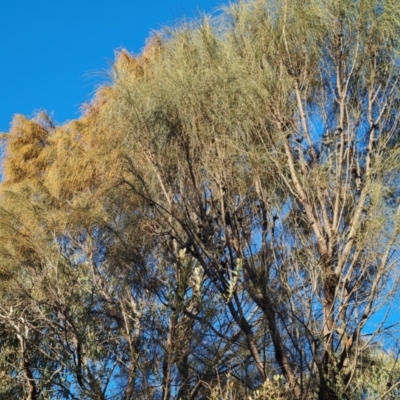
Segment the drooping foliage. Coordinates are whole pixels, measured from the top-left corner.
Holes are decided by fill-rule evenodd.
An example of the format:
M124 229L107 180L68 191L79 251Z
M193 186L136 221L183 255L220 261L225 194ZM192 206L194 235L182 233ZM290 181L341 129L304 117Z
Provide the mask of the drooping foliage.
M392 322L399 281L399 152L398 140L400 3L392 0L277 0L255 0L230 4L220 15L157 33L138 57L120 50L110 72L110 83L99 88L91 103L84 106L81 118L56 127L44 111L31 120L16 115L9 133L5 135L4 178L0 188L0 396L12 399L235 399L348 399L398 395L400 372L397 362L396 326Z

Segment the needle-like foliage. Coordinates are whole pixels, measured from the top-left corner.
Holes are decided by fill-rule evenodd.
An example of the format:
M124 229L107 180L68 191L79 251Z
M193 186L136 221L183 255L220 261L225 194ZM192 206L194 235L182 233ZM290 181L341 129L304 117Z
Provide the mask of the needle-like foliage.
M110 71L110 83L99 88L79 119L56 127L44 112L32 120L16 115L9 133L4 136L5 150L0 215L0 397L38 399L285 399L314 399L397 398L400 380L395 316L399 285L400 181L399 118L400 91L399 72L400 3L393 0L252 0L229 4L215 17L205 16L199 21L164 30L153 36L139 57L122 49Z

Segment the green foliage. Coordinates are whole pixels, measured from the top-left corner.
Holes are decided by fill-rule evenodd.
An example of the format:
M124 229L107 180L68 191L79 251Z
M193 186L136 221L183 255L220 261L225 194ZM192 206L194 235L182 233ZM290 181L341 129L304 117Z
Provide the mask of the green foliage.
M16 115L9 133L2 138L5 144L4 179L0 187L0 397L39 399L245 399L319 399L382 398L397 395L398 371L397 356L383 349L393 344L396 326L389 326L386 319L370 334L371 320L380 308L392 312L399 285L399 152L398 139L400 3L389 0L291 0L251 0L230 4L216 17L205 16L199 21L163 30L151 38L142 54L136 57L122 49L110 71L110 83L98 89L91 103L84 106L81 118L57 127L43 111L32 120Z

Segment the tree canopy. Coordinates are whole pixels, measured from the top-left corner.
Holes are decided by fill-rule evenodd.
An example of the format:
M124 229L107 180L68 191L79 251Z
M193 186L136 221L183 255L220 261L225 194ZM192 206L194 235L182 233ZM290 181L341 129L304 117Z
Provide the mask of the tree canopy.
M57 127L44 111L31 118L15 115L10 132L4 134L3 181L0 186L0 397L10 399L165 399L313 399L398 398L400 391L397 328L392 319L398 300L399 279L400 187L399 109L400 99L400 3L395 0L254 0L229 4L217 15L154 33L140 56L120 49L109 72L110 81L98 88L92 101L82 107L82 117Z

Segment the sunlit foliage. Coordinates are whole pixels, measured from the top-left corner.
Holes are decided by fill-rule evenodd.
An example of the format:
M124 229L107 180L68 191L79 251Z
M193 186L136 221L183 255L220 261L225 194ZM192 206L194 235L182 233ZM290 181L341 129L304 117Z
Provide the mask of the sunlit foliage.
M397 301L399 278L399 193L400 152L398 144L400 2L390 0L250 0L227 5L217 16L163 30L151 38L140 56L120 50L109 72L109 82L98 88L92 102L83 106L81 118L56 127L44 111L31 120L15 115L9 134L4 134L4 174L0 189L0 397L36 399L315 399L396 398L400 381L395 325L391 320Z

